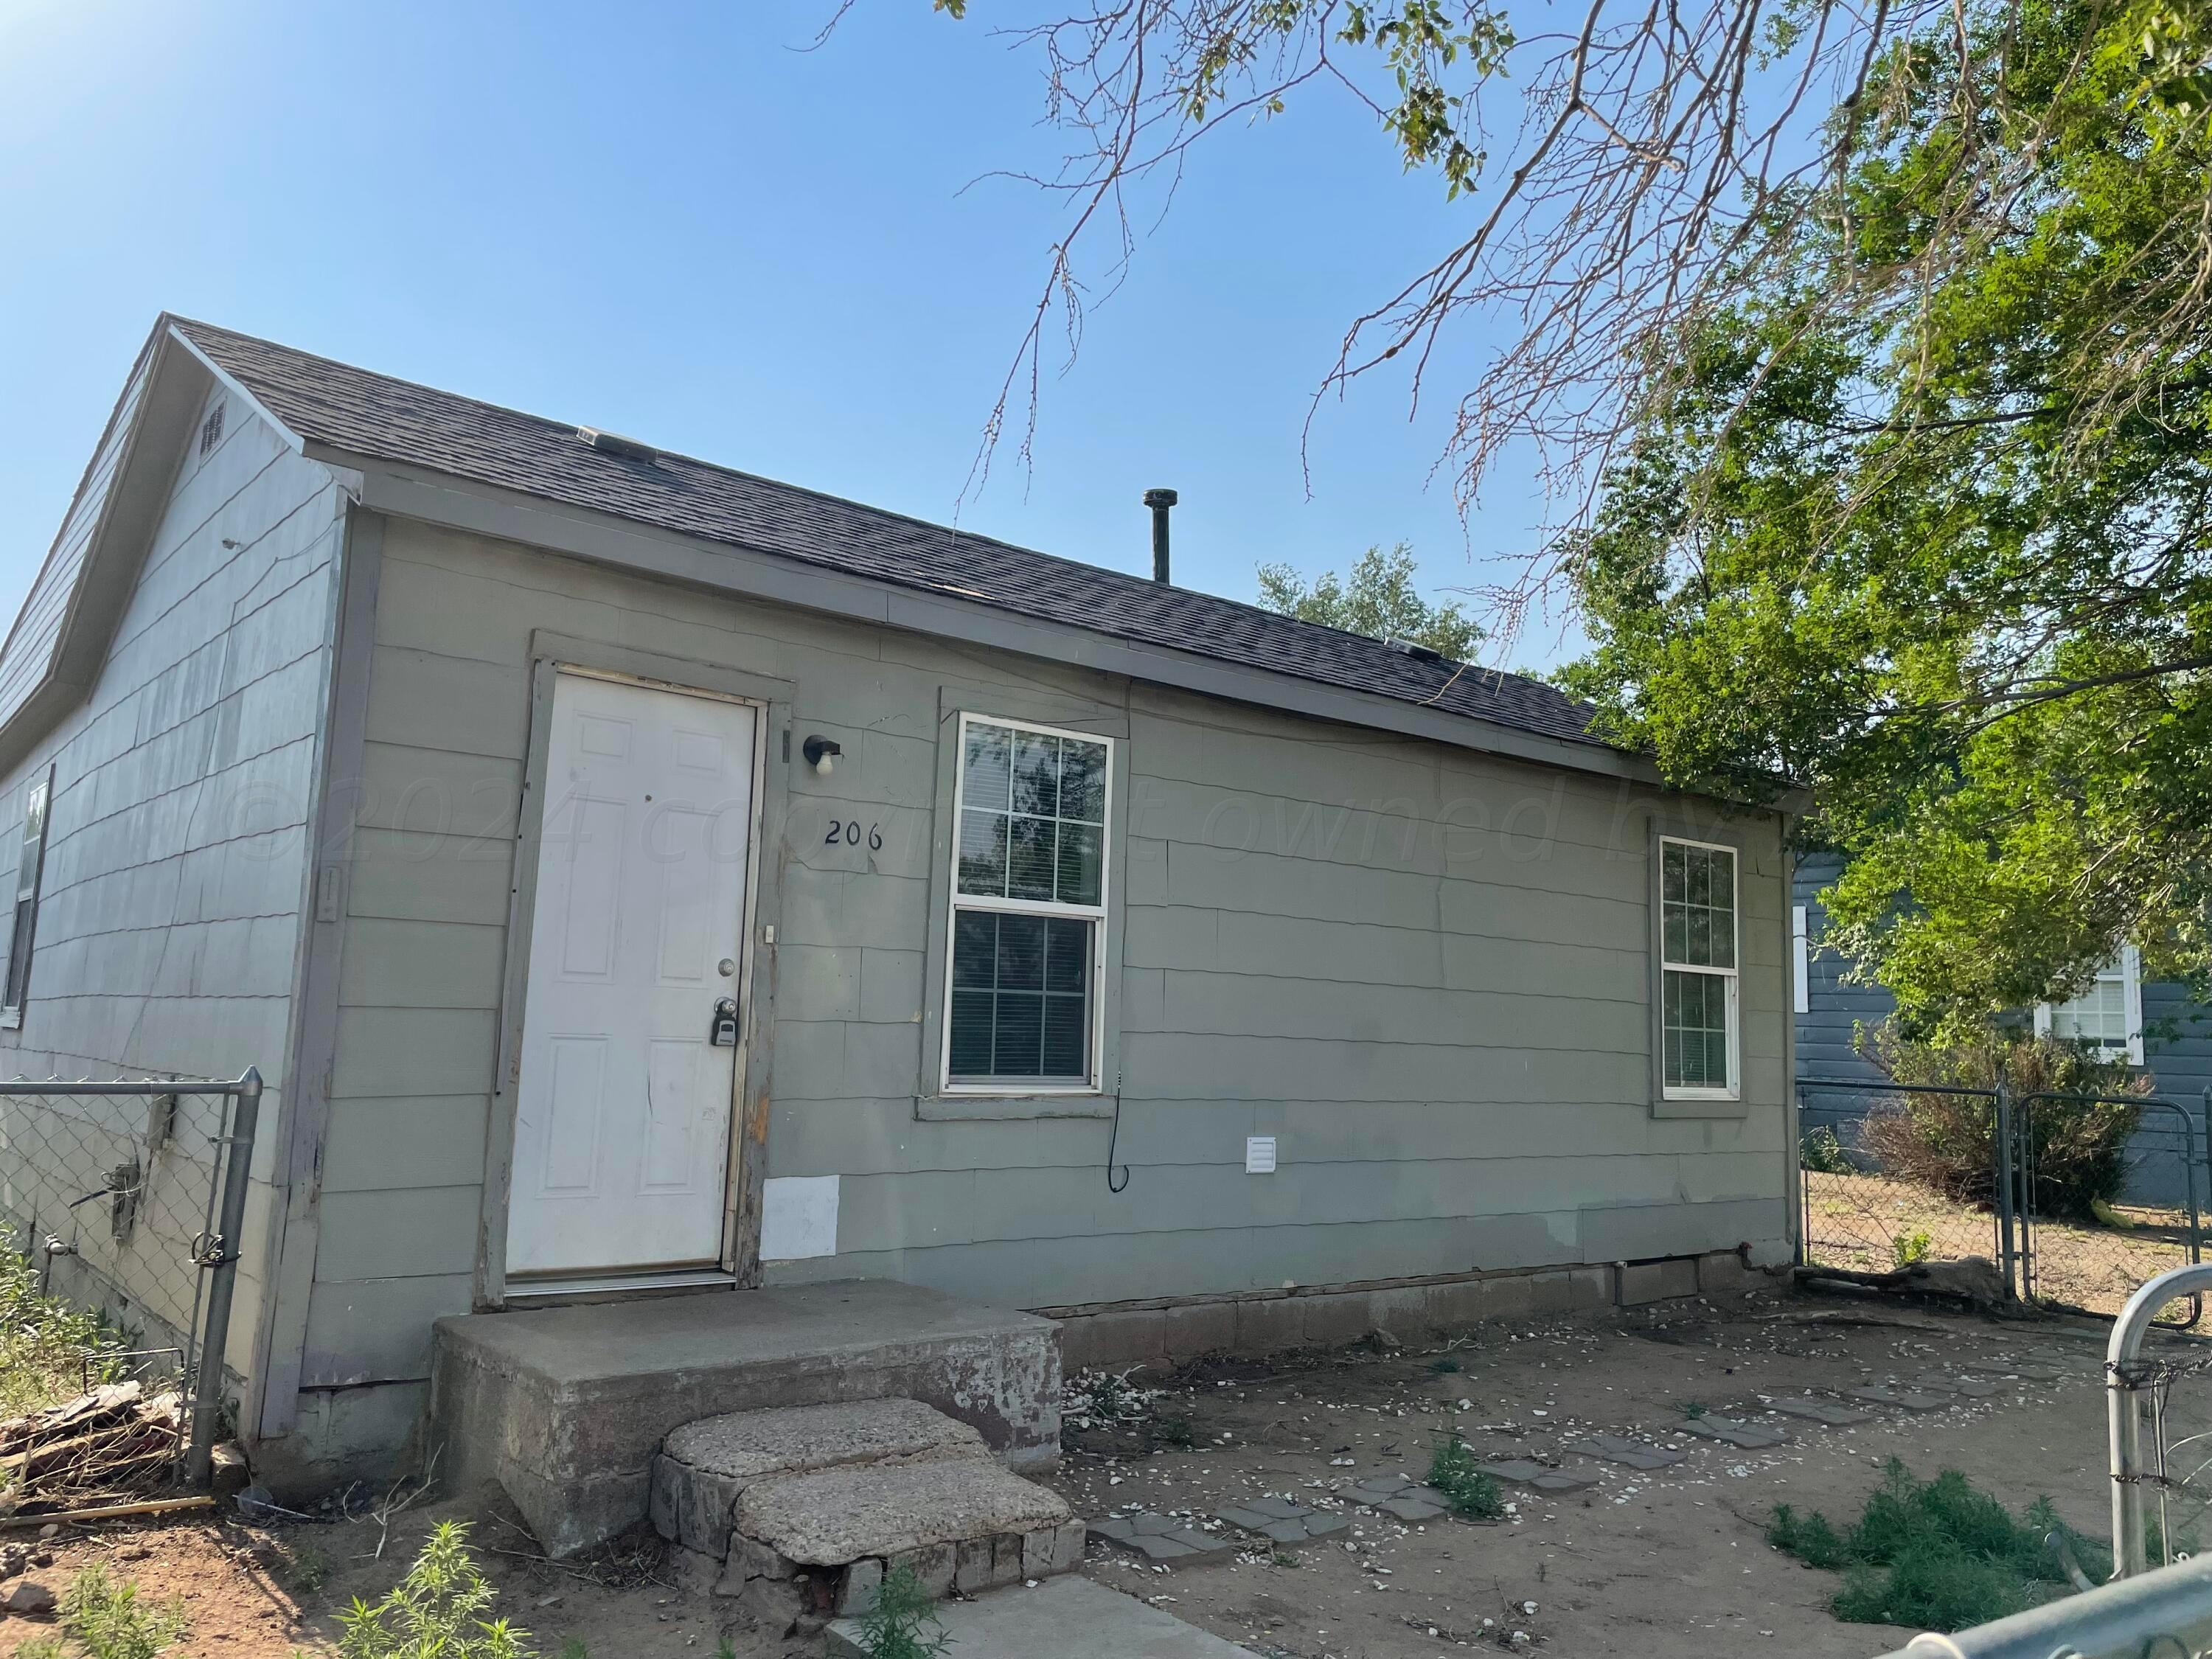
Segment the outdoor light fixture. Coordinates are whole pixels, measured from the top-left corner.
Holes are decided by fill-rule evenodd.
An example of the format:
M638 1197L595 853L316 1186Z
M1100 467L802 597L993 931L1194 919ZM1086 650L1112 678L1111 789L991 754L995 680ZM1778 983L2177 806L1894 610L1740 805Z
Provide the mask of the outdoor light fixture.
M836 740L817 735L806 737L803 745L804 758L821 775L827 776L831 774L836 758L842 753L842 745Z

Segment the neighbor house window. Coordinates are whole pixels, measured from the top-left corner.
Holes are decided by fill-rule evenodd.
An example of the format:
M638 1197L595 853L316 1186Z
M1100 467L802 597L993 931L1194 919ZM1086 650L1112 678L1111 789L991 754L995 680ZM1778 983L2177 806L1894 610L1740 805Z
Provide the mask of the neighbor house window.
M1665 1094L1676 1098L1733 1098L1739 1083L1736 852L1729 847L1662 837L1660 841L1661 966L1662 1075Z
M27 993L52 773L50 766L46 775L32 786L26 800L3 994L0 995L0 1018L10 1024L19 1024Z
M1096 1085L1101 942L1104 927L1109 739L963 714L960 725L944 1083L951 1089L1087 1089Z
M2039 1005L2036 1012L2036 1031L2063 1041L2088 1044L2107 1059L2143 1063L2139 952L2128 945L2117 959L2100 970L2081 994L2063 1001Z

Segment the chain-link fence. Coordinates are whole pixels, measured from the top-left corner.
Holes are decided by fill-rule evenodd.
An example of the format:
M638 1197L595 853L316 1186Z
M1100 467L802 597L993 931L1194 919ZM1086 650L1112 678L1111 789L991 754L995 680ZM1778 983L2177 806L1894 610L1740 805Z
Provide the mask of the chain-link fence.
M222 1363L262 1083L251 1068L237 1080L23 1081L0 1084L0 1224L38 1291L96 1313L123 1347L104 1358L150 1391L172 1389L191 1427L185 1458L191 1475L204 1477L222 1404Z
M2196 1118L2163 1098L2042 1093L2014 1098L2002 1086L1987 1089L1809 1079L1800 1085L1802 1259L1806 1265L1859 1274L1891 1274L1926 1264L1986 1259L2002 1296L2111 1317L2147 1279L2202 1259L2202 1224L2212 1187ZM2202 1300L2193 1297L2162 1310L2160 1323L2195 1324Z
M1803 1262L1859 1273L1887 1273L1926 1262L2002 1258L1994 1091L1927 1089L1851 1081L1808 1081L1800 1085L1802 1230ZM1922 1150L1930 1137L1943 1137L1976 1150L1940 1168Z

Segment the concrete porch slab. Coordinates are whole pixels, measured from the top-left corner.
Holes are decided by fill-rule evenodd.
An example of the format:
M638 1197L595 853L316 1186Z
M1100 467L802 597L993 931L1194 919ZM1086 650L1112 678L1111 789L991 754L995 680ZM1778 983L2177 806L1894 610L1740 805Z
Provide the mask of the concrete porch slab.
M1077 1573L1043 1581L1034 1589L1018 1586L997 1590L970 1601L941 1603L939 1613L958 1659L1253 1659L1249 1650ZM841 1621L830 1626L828 1651L837 1659L867 1659L854 1622Z
M1037 1316L966 1304L930 1290L889 1280L842 1280L810 1285L638 1299L447 1318L435 1326L429 1431L441 1474L462 1493L495 1484L515 1504L550 1555L563 1557L612 1536L646 1516L653 1455L672 1429L696 1419L743 1410L899 1397L918 1400L976 1429L993 1449L1016 1468L1048 1463L1058 1456L1060 1372L1057 1325Z

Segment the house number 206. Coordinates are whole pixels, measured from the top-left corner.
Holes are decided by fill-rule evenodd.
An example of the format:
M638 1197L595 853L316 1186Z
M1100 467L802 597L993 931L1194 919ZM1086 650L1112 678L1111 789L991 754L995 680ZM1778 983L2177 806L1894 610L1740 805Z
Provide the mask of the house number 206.
M861 828L857 821L840 821L833 819L829 825L824 845L847 844L859 847L864 842ZM866 832L865 843L872 850L880 850L884 845L879 824L871 824Z

